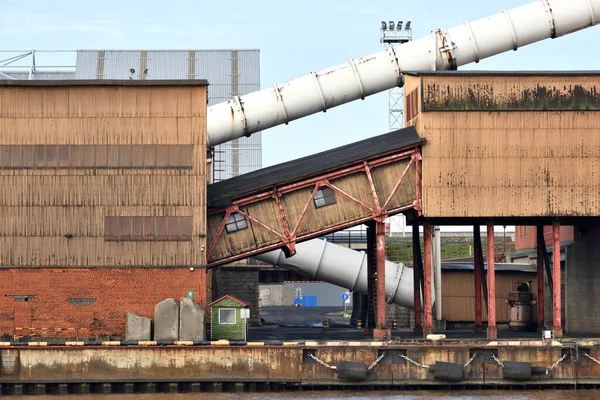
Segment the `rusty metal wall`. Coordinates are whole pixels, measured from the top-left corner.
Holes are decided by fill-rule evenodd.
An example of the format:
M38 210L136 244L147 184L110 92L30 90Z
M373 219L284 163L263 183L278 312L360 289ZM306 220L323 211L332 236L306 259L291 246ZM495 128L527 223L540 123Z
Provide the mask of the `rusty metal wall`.
M427 217L525 217L548 216L600 216L600 204L597 200L597 194L600 189L600 175L590 172L600 170L600 74L549 74L539 75L513 74L458 74L407 76L407 85L414 87L420 85L420 115L411 123L416 125L419 135L427 139L427 143L423 148L423 214Z
M197 85L163 86L145 86L114 85L110 87L61 84L56 86L0 86L0 188L0 247L7 250L0 253L0 266L71 267L104 266L200 266L205 264L204 251L206 180L206 87ZM107 242L104 237L105 220L107 216L193 217L193 240L171 242L147 240ZM172 159L179 167L163 163L165 157L171 160L171 152L166 154L164 145L177 150ZM185 156L179 151L182 145L188 150ZM156 164L139 167L153 160ZM154 152L154 157L145 157L148 152Z
M209 81L208 102L209 106L229 100L233 95L244 95L260 89L260 51L256 49L246 49L242 50L78 50L75 78L82 79L205 79ZM213 165L213 178L215 182L262 168L262 141L260 132L255 135L238 139L235 144L225 143L215 147Z

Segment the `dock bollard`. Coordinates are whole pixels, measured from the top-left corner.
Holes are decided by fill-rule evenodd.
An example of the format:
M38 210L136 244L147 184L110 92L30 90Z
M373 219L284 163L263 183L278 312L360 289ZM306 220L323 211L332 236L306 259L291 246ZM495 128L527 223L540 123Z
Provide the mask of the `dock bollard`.
M356 328L360 330L362 329L362 320L357 320L356 324Z
M323 322L323 326L325 329L329 329L330 327L330 320L328 319L324 319Z

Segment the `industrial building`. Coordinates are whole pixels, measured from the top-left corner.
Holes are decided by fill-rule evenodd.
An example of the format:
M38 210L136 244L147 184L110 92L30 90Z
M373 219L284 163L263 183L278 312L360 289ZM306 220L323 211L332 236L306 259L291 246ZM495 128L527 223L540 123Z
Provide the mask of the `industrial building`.
M213 391L265 388L349 386L447 385L465 382L475 388L490 385L598 385L600 349L598 340L563 341L563 334L597 334L600 325L596 301L600 178L600 72L455 72L459 66L547 38L555 38L600 22L600 0L550 0L535 2L447 30L441 28L424 38L303 77L207 107L209 82L202 79L152 79L151 56L141 51L134 67L107 80L111 57L100 51L90 58L96 77L70 80L7 80L0 82L0 238L0 328L8 340L0 342L0 393L23 394L24 388L45 394L49 382L58 393L120 390L126 392L166 390ZM369 342L248 342L245 332L249 303L236 293L217 297L211 287L211 270L248 256L367 295L365 330L358 333ZM211 183L209 155L214 147L400 85L405 86L405 128L294 161ZM439 253L432 255L434 225L472 225L474 233L474 271L456 266L446 279L464 284L459 293L441 287ZM495 225L536 226L536 266L520 269L498 265L494 249ZM535 316L518 324L536 322L545 334L533 341L498 340L497 321L507 318L499 309L503 291L510 291L508 302L526 302ZM229 298L209 313L218 341L180 340L180 308L173 298L192 297L203 309ZM168 319L173 335L131 342L111 339L122 337L127 310L144 317L166 296L170 311L154 319ZM386 260L385 219L403 212L413 228L413 268ZM469 317L452 311L473 304L474 330L482 330L487 319L486 340L440 345L446 337L431 335L442 322L446 299L446 318L461 320ZM389 303L413 308L418 342L396 343L386 313ZM318 236L363 223L367 226L366 253L319 240ZM40 339L24 344L20 337L48 336L49 332L98 340L62 342L55 348ZM574 226L571 246L561 250L561 226ZM544 226L552 226L551 251L543 235ZM194 54L187 54L189 78L196 67ZM487 251L484 257L480 226L486 226ZM504 269L523 273L503 276Z

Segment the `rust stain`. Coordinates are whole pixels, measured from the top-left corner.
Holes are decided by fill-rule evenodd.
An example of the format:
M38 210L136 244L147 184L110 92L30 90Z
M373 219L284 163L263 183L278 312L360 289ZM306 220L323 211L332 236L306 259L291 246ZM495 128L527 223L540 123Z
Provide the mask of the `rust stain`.
M495 89L495 83L477 83L443 84L435 82L428 82L424 87L423 110L428 111L564 111L583 111L600 110L600 85L571 84L553 85L538 84L520 87L514 86L502 91Z

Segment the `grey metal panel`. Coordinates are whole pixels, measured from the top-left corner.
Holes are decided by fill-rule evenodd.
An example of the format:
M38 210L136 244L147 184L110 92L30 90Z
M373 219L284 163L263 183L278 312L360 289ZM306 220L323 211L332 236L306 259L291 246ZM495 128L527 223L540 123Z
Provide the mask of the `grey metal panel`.
M32 78L34 80L70 80L75 79L75 72L59 71L48 71L46 72L39 72L33 73ZM29 80L29 72L8 72L2 71L3 73L12 77L18 80ZM6 80L9 79L0 74L0 80Z
M240 88L244 87L245 90L240 89L240 93L245 94L260 89L260 51L238 50L239 68L239 79L238 79Z

